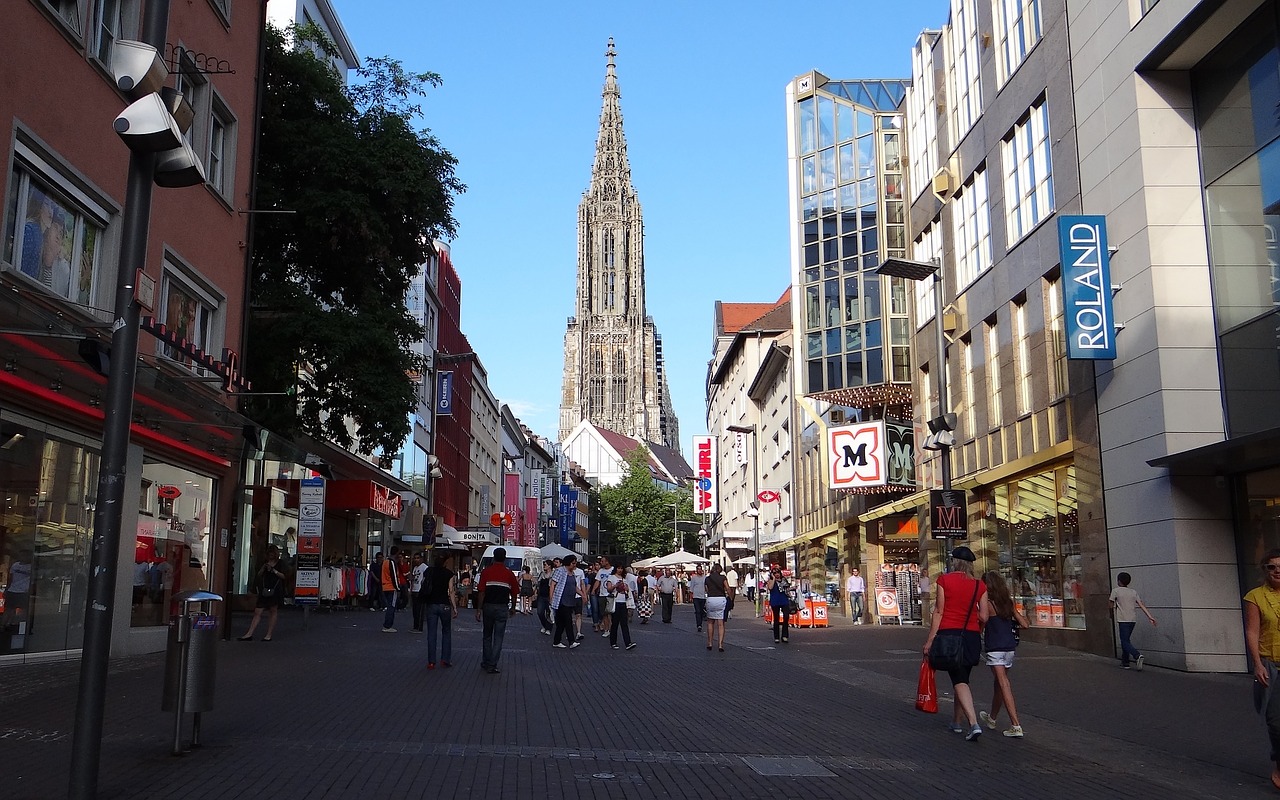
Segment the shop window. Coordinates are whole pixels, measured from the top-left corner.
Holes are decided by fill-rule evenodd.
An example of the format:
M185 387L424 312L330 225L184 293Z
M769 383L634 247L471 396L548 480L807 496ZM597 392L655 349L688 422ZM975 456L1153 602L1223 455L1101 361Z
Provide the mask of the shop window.
M912 80L906 96L906 121L908 128L909 169L913 194L918 196L929 186L931 179L936 171L937 131L936 93L934 83L934 68L932 50L935 39L933 34L921 33L912 51Z
M989 392L988 424L990 428L997 428L1003 424L1002 410L1003 404L1003 388L1000 369L1000 354L997 322L993 321L987 325L987 360L987 373Z
M1035 627L1084 628L1082 565L1074 466L1067 466L1024 477L996 487L984 513L996 518L995 533L999 571L1005 576L1016 604Z
M0 616L0 655L57 651L81 647L92 521L92 499L96 492L100 456L75 436L51 432L31 421L7 415L0 420L0 485L5 486L0 512L0 597L5 601Z
M212 501L215 482L212 478L158 461L144 463L139 490L139 513L135 544L132 590L131 627L160 626L168 623L173 595L185 591L208 588L212 583L212 540L209 535L213 512Z
M17 270L62 297L82 305L92 305L100 276L101 240L109 216L106 209L65 181L30 149L19 144L8 206L8 229L5 241L5 260Z
M949 116L952 146L956 147L969 131L981 113L982 105L980 73L980 53L975 0L951 0L951 18L947 31L950 110Z
M1048 361L1048 374L1050 386L1049 396L1051 401L1064 396L1068 390L1066 337L1061 292L1060 279L1054 278L1045 281L1046 337L1046 350Z

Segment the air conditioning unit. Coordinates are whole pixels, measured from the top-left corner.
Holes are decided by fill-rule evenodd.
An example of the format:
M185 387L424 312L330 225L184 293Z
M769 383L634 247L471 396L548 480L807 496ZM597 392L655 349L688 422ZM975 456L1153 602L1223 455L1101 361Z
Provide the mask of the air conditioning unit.
M843 424L845 420L845 412L841 409L833 409L831 412L831 424L836 425Z
M936 172L932 179L931 184L932 193L940 200L944 202L952 196L957 188L956 184L956 180L949 168L943 167Z

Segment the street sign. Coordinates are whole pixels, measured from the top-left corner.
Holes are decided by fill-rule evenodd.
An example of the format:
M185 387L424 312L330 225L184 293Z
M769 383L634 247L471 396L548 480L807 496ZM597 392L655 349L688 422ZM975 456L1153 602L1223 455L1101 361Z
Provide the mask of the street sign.
M297 536L297 550L295 564L295 578L294 601L296 605L319 605L319 577L323 544L323 524L326 502L326 483L324 478L305 478L300 482L299 497L299 514Z
M510 514L494 512L490 517L491 526L496 527L502 527L511 524L512 519Z
M763 490L758 493L757 498L761 503L769 503L778 502L780 499L780 495L778 492L771 490Z

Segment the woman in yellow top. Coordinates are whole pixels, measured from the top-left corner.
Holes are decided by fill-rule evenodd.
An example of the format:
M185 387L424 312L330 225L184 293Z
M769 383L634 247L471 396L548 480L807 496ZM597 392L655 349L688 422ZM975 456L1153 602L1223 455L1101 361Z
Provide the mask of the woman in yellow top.
M1274 787L1280 790L1280 692L1276 691L1277 667L1280 662L1280 548L1267 551L1261 562L1265 577L1263 585L1248 592L1244 598L1246 642L1254 676L1254 696L1255 708L1265 721L1271 745L1271 758L1274 763L1270 778Z

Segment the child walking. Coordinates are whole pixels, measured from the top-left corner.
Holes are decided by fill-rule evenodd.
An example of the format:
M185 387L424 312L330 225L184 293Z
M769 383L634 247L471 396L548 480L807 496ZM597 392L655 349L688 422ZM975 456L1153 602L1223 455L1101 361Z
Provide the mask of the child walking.
M1139 607L1147 617L1153 627L1158 624L1141 600L1136 590L1130 588L1131 576L1128 572L1120 572L1117 576L1117 587L1113 589L1110 595L1110 606L1118 626L1122 653L1121 660L1123 669L1130 669L1130 661L1133 660L1133 668L1140 671L1144 666L1144 657L1131 642L1132 633L1136 624L1136 614Z
M985 662L991 669L993 676L993 696L990 713L983 711L979 714L982 723L992 730L996 728L1001 710L1006 709L1012 726L1002 732L1005 737L1023 738L1024 734L1017 712L1008 673L1013 664L1015 652L1019 642L1019 629L1028 626L1029 622L1015 606L1005 580L998 572L990 571L982 576L987 589L982 601L987 605L987 619L984 630Z

